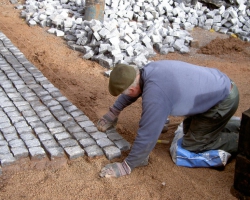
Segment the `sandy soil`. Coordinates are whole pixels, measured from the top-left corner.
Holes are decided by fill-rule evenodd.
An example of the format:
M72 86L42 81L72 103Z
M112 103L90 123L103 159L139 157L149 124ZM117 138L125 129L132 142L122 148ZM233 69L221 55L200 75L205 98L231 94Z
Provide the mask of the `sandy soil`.
M216 199L237 199L230 194L230 189L233 184L234 178L235 160L233 160L222 170L203 168L190 168L178 167L172 162L169 151L169 145L163 144L157 144L150 156L150 162L148 166L135 169L131 175L117 179L107 179L99 178L98 174L101 168L109 162L105 157L90 160L86 157L71 161L54 162L50 161L35 163L25 160L17 167L11 170L5 169L3 174L0 178L0 199L7 200L27 199L31 200L64 199L140 199L144 200L151 199L165 199L203 199L207 200ZM45 28L37 27L30 27L20 17L19 11L14 9L13 5L0 3L0 29L25 55L51 82L95 123L107 110L116 99L107 92L108 78L102 74L107 70L96 63L82 59L81 53L69 49L64 40L47 33ZM249 108L250 96L249 86L250 68L250 45L238 39L228 39L229 36L196 28L190 33L199 43L199 48L192 48L189 54L172 53L167 55L158 55L152 60L170 59L180 60L204 66L217 68L229 75L236 83L240 92L240 105L235 115L239 116ZM134 140L141 112L141 104L140 100L124 110L119 119L117 128L120 134L132 144ZM172 139L174 129L170 129L166 134L162 134L161 139ZM181 118L171 117L171 122L180 122ZM122 157L113 161L122 161L129 152L125 152Z

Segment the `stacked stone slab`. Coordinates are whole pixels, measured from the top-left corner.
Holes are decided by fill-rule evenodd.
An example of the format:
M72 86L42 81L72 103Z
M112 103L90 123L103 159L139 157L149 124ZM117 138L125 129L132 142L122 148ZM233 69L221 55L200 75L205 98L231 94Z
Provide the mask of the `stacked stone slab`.
M0 163L2 167L13 164L18 160L22 158L29 158L32 160L39 160L45 158L52 160L64 157L70 160L87 155L88 157L105 156L109 159L120 157L122 152L130 149L130 144L114 129L105 132L99 132L93 122L79 109L74 105L64 96L60 92L54 85L49 82L37 68L28 61L25 57L11 42L4 34L0 32L0 63L1 67L0 72Z
M194 5L186 5L183 3L178 3L173 0L106 0L105 14L103 24L95 20L88 21L84 20L84 8L85 2L80 0L42 0L38 1L32 0L27 0L25 4L16 8L22 9L21 16L26 19L27 23L31 26L38 24L43 27L47 26L52 28L47 31L58 36L62 36L67 40L70 47L75 50L80 51L84 54L83 58L92 60L109 69L118 63L133 64L142 67L149 62L149 58L155 55L155 50L162 54L177 51L181 53L188 53L190 44L193 39L190 35L189 31L198 26L208 30L212 29L221 33L240 37L243 40L250 41L250 11L247 5L247 0L237 0L237 6L233 6L226 8L223 4L220 8L211 10L206 6L199 2Z

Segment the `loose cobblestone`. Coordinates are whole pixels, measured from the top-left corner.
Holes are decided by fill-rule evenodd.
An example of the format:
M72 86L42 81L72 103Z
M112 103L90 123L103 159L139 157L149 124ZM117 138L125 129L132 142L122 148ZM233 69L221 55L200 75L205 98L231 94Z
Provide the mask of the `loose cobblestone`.
M130 149L130 144L114 129L110 130L104 133L99 131L94 124L85 113L72 104L45 76L31 63L25 57L11 42L1 31L0 34L0 165L0 176L2 173L2 167L8 166L14 164L18 159L27 158L36 161L47 157L51 160L58 158L65 157L70 160L86 156L90 157L105 156L110 160L121 156L121 152Z

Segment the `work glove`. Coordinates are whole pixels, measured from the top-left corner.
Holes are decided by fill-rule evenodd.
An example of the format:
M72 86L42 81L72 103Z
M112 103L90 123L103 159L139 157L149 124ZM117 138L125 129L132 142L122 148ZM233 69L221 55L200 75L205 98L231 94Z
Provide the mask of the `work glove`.
M125 175L129 175L131 173L131 169L130 167L125 160L121 163L114 163L108 164L103 168L102 168L100 173L100 177L107 177L105 178L115 177L117 178ZM149 165L148 164L149 155L145 160L140 163L138 167Z
M112 127L116 126L118 119L118 117L120 113L121 112L113 107L110 107L108 112L100 119L98 120L97 125L98 130L104 132L108 129Z
M100 177L104 177L108 178L113 177L117 177L117 178L122 176L127 175L131 173L131 169L128 164L127 164L125 160L121 163L117 163L117 162L109 164L108 164L103 168L102 168L100 173Z

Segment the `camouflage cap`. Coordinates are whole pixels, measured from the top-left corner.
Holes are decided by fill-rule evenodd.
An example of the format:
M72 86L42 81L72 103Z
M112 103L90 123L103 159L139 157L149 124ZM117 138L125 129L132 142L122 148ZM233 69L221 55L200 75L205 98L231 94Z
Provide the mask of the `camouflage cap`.
M109 82L109 91L111 95L116 96L117 96L127 89L134 81L136 77L136 70L132 66L124 64L117 64L111 72Z

